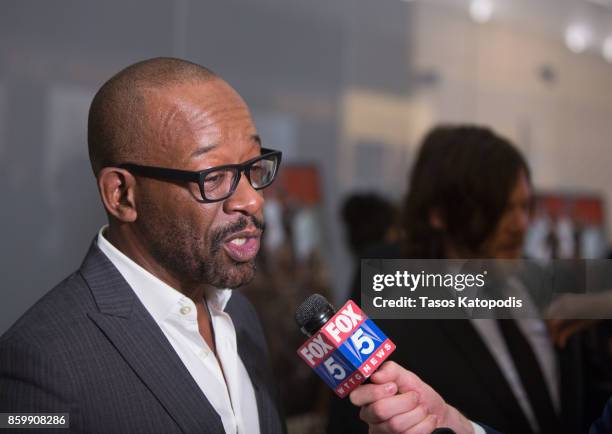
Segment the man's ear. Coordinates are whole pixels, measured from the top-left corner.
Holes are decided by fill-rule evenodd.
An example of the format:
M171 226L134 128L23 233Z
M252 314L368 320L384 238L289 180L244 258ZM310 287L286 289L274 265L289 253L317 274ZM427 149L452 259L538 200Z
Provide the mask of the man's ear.
M127 223L134 222L137 218L137 213L135 201L135 188L136 184L135 179L127 170L114 167L106 167L101 169L98 175L97 181L103 203L108 213L115 217L119 221Z

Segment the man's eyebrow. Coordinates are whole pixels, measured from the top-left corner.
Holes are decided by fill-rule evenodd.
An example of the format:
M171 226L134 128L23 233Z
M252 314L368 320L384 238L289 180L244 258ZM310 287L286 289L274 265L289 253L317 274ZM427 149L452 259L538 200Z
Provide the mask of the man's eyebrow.
M212 145L208 145L201 147L200 147L194 151L191 155L192 159L200 156L212 150L217 147L217 144L210 144Z
M191 158L195 158L200 156L212 150L217 147L217 144L210 144L212 145L207 145L199 148L194 151L191 155ZM262 143L260 136L256 134L252 134L250 138L254 141L261 147Z

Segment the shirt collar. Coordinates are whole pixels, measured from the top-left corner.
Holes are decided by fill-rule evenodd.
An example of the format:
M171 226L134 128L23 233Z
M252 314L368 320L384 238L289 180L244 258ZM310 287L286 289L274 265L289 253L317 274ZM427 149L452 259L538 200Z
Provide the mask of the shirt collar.
M177 304L184 305L192 301L188 297L170 286L152 274L128 257L105 238L104 233L109 226L105 225L100 229L97 239L97 245L118 270L156 321L162 321L169 315ZM233 291L229 289L213 289L206 292L206 297L209 308L218 311L224 311Z
M224 311L231 297L233 291L230 289L219 289L215 288L211 291L207 292L206 296L209 307L211 309L219 311Z

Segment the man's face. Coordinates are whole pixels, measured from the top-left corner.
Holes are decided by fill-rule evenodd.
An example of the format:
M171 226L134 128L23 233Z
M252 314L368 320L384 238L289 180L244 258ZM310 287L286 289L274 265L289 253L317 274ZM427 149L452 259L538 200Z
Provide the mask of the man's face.
M514 186L510 194L508 202L505 208L492 236L487 239L483 246L483 252L486 257L500 259L517 259L521 256L524 239L528 228L530 216L532 197L531 187L525 173L521 170Z
M213 203L203 203L197 185L176 183L146 178L138 178L136 198L138 216L134 226L147 253L175 280L189 286L211 285L220 288L234 288L249 282L254 276L256 255L259 249L263 223L263 194L253 189L243 173L235 193L224 201ZM145 95L148 117L148 140L143 164L193 171L201 170L225 164L240 163L260 155L260 144L247 106L233 89L219 78L199 84L181 84L168 89L146 90Z

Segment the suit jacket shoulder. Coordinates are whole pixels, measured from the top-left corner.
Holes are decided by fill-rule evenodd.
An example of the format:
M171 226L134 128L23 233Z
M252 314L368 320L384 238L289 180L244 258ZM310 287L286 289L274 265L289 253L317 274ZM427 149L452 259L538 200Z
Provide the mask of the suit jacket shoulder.
M50 291L16 322L0 339L0 412L69 412L71 431L152 433L197 432L211 434L223 433L223 427L220 418L199 388L161 330L118 271L94 243L80 269ZM267 367L260 366L268 357L256 315L244 297L239 295L230 299L228 306L234 307L239 351L256 389L267 390L267 378L257 371L266 372ZM282 422L273 400L261 399L258 392L261 427L269 427L269 433L282 433Z

